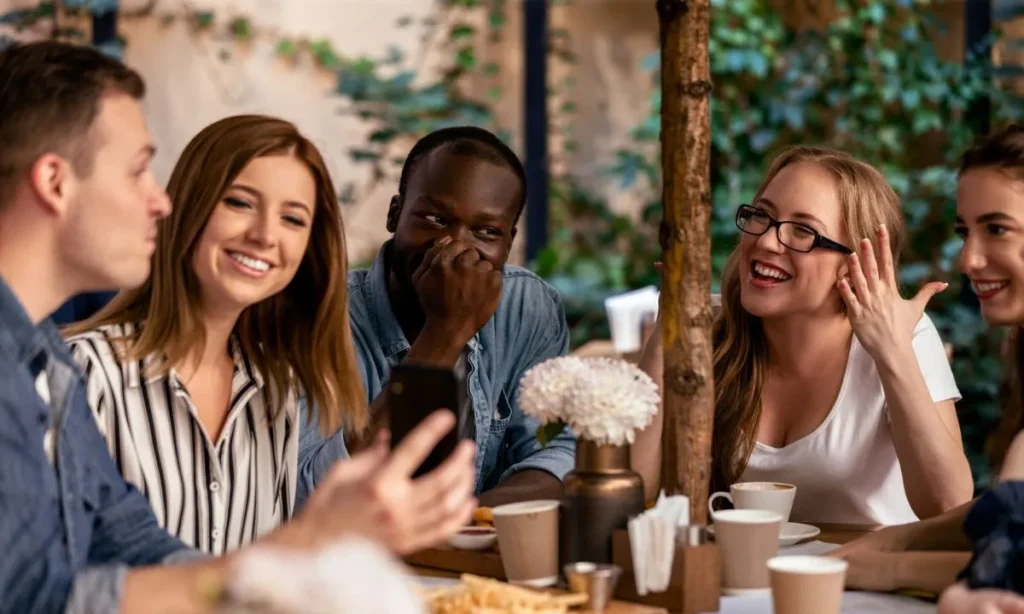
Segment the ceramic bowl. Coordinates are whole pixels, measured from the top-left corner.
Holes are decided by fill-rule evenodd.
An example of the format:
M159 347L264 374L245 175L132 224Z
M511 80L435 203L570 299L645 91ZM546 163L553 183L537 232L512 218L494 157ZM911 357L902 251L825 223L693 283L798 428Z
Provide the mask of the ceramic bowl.
M449 544L454 548L464 550L484 550L492 548L495 544L497 540L497 533L495 529L491 527L465 527L449 539Z

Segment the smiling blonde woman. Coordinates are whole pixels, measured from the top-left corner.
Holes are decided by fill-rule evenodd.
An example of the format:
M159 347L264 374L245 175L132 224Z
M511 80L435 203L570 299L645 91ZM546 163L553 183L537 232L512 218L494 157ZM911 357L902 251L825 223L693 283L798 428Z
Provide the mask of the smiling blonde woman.
M931 282L909 301L900 297L894 276L904 233L899 199L879 171L843 152L819 147L795 147L776 157L750 204L739 206L735 219L742 238L726 264L722 282L722 311L713 325L715 400L712 480L715 491L745 480L783 482L798 486L791 517L796 522L871 525L900 524L939 514L970 499L973 485L954 405L960 397L938 333L924 311L928 299L945 285ZM632 447L633 465L644 477L649 498L660 483L661 414ZM663 381L661 335L656 333L645 349L640 363L659 383Z

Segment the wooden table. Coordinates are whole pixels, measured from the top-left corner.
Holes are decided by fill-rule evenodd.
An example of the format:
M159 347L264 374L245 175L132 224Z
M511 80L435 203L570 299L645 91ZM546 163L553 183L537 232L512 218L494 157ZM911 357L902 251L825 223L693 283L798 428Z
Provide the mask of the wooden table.
M875 526L841 524L832 524L823 523L815 525L822 531L814 540L828 543L845 544L874 531L881 527Z
M466 573L505 580L505 576L498 553L491 551L464 551L445 547L433 549L407 557L406 561L416 575L427 577L458 578L462 573ZM668 614L665 609L621 601L612 601L604 612L606 614ZM592 610L572 609L573 614L583 614Z
M428 577L457 578L463 573L467 573L502 580L506 579L499 554L495 551L471 551L459 550L448 547L439 547L408 556L405 561L416 575ZM817 524L821 532L814 540L830 543L844 544L869 533L877 528L871 526L832 524ZM606 610L607 614L655 614L667 612L663 609L620 601L614 603Z
M476 575L506 580L499 553L492 550L484 551L472 551L458 550L445 546L413 554L406 558L406 562L422 575L432 575L440 577L456 577L461 573L472 573ZM858 525L826 524L817 524L821 532L814 540L829 543L844 544L873 531L878 527Z

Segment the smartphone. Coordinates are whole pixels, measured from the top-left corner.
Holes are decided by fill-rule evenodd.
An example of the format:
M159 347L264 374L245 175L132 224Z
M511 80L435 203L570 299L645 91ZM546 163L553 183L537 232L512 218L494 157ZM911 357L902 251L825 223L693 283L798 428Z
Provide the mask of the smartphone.
M415 473L415 478L434 470L450 456L459 442L462 434L466 432L466 423L471 417L466 415L464 382L452 369L412 364L400 364L393 367L387 386L392 450L429 415L439 409L448 409L456 415L456 425L442 439Z

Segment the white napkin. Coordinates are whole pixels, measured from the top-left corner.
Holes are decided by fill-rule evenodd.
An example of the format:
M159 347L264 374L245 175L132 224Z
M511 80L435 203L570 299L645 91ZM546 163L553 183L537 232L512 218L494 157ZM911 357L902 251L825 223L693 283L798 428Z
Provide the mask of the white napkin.
M612 339L616 352L623 353L635 352L641 349L642 342L641 335L641 326L644 315L650 312L656 316L659 308L659 301L660 293L653 285L640 289L606 298L604 302Z
M668 589L670 581L675 549L677 529L689 525L689 502L686 496L668 496L662 491L655 506L639 516L630 519L627 526L630 539L636 587L637 592L641 597L651 592L662 592Z

